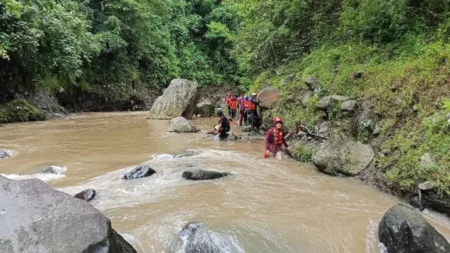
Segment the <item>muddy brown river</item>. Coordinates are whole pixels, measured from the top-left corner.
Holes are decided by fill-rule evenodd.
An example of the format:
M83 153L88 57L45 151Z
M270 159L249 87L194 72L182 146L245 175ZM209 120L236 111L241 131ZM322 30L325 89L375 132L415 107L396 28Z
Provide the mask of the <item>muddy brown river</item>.
M119 232L140 252L172 252L180 230L189 222L203 222L208 229L229 236L231 242L239 246L241 252L259 253L268 252L292 253L303 252L356 252L378 253L377 225L385 211L400 200L366 185L354 179L330 177L317 172L313 167L290 160L279 161L262 159L264 149L262 141L242 142L217 142L203 137L213 125L216 119L193 120L195 124L201 126L203 131L197 134L167 134L168 121L146 120L147 113L97 113L92 114L74 114L64 119L42 122L11 124L0 127L0 148L18 151L12 159L0 160L0 173L14 179L39 178L47 182L53 188L72 194L88 188L97 189L97 195L92 204L112 220L113 227ZM203 169L231 172L233 176L215 181L205 182L187 182L180 177L187 165ZM159 173L149 178L132 181L121 181L122 175L132 167L144 163L149 165ZM435 213L427 211L423 214L446 238L450 239L450 221ZM34 175L38 170L50 165L67 167L66 175ZM155 159L156 155L182 153L189 149L199 150L200 155L176 159Z

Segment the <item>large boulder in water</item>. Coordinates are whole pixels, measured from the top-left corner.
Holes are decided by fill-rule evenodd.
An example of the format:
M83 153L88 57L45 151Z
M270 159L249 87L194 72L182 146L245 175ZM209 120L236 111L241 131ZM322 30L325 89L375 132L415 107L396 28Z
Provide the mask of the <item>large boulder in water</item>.
M93 189L88 189L79 193L74 196L75 198L83 200L88 202L92 200L95 196L96 195L96 191Z
M270 109L275 103L278 100L281 93L279 89L275 87L270 86L263 89L258 93L259 106L265 108Z
M234 238L228 235L208 230L203 224L199 223L190 223L179 233L180 237L180 241L177 252L194 253L226 253L230 252L235 253L244 253L244 251L239 245ZM180 247L183 250L179 250Z
M127 180L131 180L138 179L142 178L149 177L156 173L156 171L149 167L150 166L139 166L135 168L131 171L125 174L122 178L122 179Z
M25 253L46 252L95 253L105 252L112 253L133 253L137 251L111 227L111 221L91 205L62 192L53 189L42 181L35 179L14 181L0 175L0 221L1 225L0 234L0 252L10 253L21 252Z
M182 133L196 133L200 131L201 130L186 119L187 118L182 117L179 117L172 119L170 122L168 130L169 132Z
M171 119L175 117L182 116L189 119L193 117L196 109L196 102L198 94L198 85L196 82L183 79L174 79L166 90L165 90L163 95L157 98L151 109L149 114L149 118L154 119Z
M387 253L446 253L450 252L450 245L446 239L433 227L415 210L399 203L387 211L380 223L378 232L380 241L387 249Z
M355 176L359 174L369 166L374 157L374 151L370 146L357 142L352 141L330 140L322 143L313 150L312 161L319 170L324 173L329 175L336 176L340 175L347 176Z
M222 172L210 171L198 170L195 170L191 171L187 171L183 172L182 176L184 179L196 181L207 180L212 180L222 178L231 175L230 173Z

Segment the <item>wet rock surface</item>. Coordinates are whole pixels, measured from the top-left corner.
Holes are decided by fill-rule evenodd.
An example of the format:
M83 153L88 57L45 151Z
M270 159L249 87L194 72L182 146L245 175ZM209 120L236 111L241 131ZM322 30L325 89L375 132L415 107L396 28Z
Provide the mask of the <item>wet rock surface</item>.
M205 225L201 223L188 223L179 234L180 238L177 248L177 252L192 253L231 253L229 252L238 253L243 253L244 251L234 239L234 238L226 234L221 233L213 231L207 229Z
M196 133L200 131L200 129L196 126L194 125L185 118L183 117L179 117L172 119L169 124L168 132L183 133Z
M322 172L329 175L336 176L342 175L343 176L356 176L366 169L372 161L374 157L374 150L368 145L353 141L330 140L322 143L313 149L312 161L317 168Z
M150 110L149 114L149 118L154 119L173 119L171 118L182 116L189 119L193 117L196 109L196 103L198 95L198 83L184 79L174 79L169 86L164 92L162 96L158 97Z
M5 159L10 158L10 154L6 151L4 150L0 150L0 159Z
M224 172L209 171L201 170L193 170L191 171L184 171L182 174L182 178L189 180L196 181L211 180L218 179L232 175L230 173Z
M88 202L92 200L93 200L96 195L96 191L93 189L88 189L79 193L74 196L75 198L83 200Z
M44 174L54 174L59 175L63 174L67 172L67 167L54 166L50 166L46 168L40 170L39 173Z
M0 230L0 251L6 253L64 252L79 253L136 253L135 249L116 232L112 229L110 220L91 205L85 202L77 200L71 196L53 189L42 181L35 179L14 181L0 175L0 204L2 211L0 219L2 226Z
M156 173L157 172L148 166L139 166L137 167L131 171L125 174L122 179L127 180L133 180L142 178L149 177Z
M393 207L385 214L380 223L378 233L380 241L387 249L387 253L446 253L450 252L450 245L446 239L420 215L420 213L409 207L402 204L398 204Z

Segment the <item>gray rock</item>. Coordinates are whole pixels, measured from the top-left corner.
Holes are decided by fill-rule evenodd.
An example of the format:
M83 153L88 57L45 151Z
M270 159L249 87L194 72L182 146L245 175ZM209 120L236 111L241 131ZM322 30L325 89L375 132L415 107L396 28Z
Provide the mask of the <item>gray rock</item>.
M239 139L239 137L230 132L228 132L226 137L222 139L219 138L219 135L214 135L213 140L216 141L235 141Z
M422 211L426 208L425 207L419 197L420 196L415 196L411 198L409 203L412 205L410 206L412 206L420 211Z
M424 191L426 191L431 190L436 188L436 184L430 181L426 181L426 182L421 183L418 185L418 189Z
M96 191L93 189L87 189L75 195L74 197L79 199L84 200L88 202L92 200L95 196L96 195Z
M348 100L350 101L346 101L341 104L341 110L344 111L350 112L354 112L357 107L357 101L353 100Z
M243 253L245 252L234 239L234 238L228 235L208 230L203 224L199 223L189 223L179 234L180 238L177 249L173 252L196 253Z
M200 131L200 129L189 122L186 118L182 117L179 117L172 119L170 122L168 130L169 132L184 133L196 133Z
M206 117L210 117L214 115L215 114L216 106L208 99L203 99L196 105L197 109L197 114L202 115Z
M365 143L369 142L373 137L375 130L377 127L378 118L376 116L372 111L368 110L364 110L354 117L352 121L352 126L351 130L353 135L356 139Z
M422 198L422 202L425 207L428 208L435 210L435 211L443 213L450 217L450 196L448 196L445 192L442 194L438 194L435 188L430 190L425 190L421 191Z
M252 130L251 126L243 126L241 129L242 132L252 132Z
M127 180L131 180L138 179L142 178L149 177L156 173L157 172L148 166L138 166L131 171L125 174L122 178L122 179Z
M283 86L290 84L294 82L296 77L296 74L291 74L283 80L282 83Z
M50 166L46 168L40 170L39 173L44 174L54 174L59 175L63 174L67 171L67 167L54 166Z
M324 137L328 136L330 132L331 124L329 121L325 121L321 123L318 127L318 129L317 134Z
M266 87L259 92L257 96L258 96L259 105L260 107L269 109L273 107L273 106L279 98L279 97L281 93L279 89L274 87Z
M0 159L5 159L10 158L10 156L8 152L4 150L0 150Z
M425 153L420 159L420 164L423 168L427 168L431 167L436 166L436 159L433 155L429 153Z
M304 107L308 106L310 99L313 94L313 92L309 90L305 90L300 93L300 100L302 104Z
M196 102L198 94L198 86L196 82L191 81L183 79L174 79L166 90L165 90L163 95L157 98L152 107L149 113L149 118L154 119L170 119L175 117L182 116L189 119L194 115L196 108Z
M319 80L320 79L318 79L314 77L311 77L306 80L306 84L309 89L317 95L320 94L321 90L322 90L322 86Z
M183 172L182 177L183 178L189 180L197 181L208 180L212 180L221 178L226 177L231 175L230 173L222 172L209 171L199 170L195 170L191 171L187 171Z
M319 170L324 173L329 175L336 176L340 175L347 176L356 176L366 169L372 161L374 157L374 151L369 145L365 145L361 143L352 141L329 140L322 143L317 147L313 149L312 161Z
M42 181L35 179L14 181L0 175L0 218L2 229L0 229L0 252L9 253L21 252L26 253L42 253L59 252L82 253L98 253L102 252L115 253L136 253L135 249L116 232L112 229L110 220L91 205L86 202L78 200L67 194L53 189Z
M449 122L450 120L450 113L447 113L446 118Z
M327 96L322 98L316 105L317 108L323 110L328 110L331 105L336 102L344 102L350 100L350 98L348 97L338 95L335 95L331 96Z
M380 223L378 233L380 241L386 248L388 253L446 253L450 252L450 245L446 239L420 215L420 213L409 207L402 204L398 204L393 207L385 214Z

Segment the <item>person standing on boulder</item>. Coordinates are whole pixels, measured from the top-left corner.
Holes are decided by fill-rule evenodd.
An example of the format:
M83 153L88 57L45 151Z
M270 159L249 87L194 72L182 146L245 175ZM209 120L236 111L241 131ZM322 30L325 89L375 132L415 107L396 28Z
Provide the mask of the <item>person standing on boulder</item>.
M227 117L226 118L221 110L220 109L217 113L218 117L218 124L216 127L216 132L219 136L219 139L225 139L227 136L227 134L230 130L230 123Z
M282 160L282 148L283 144L285 146L287 150L291 150L291 148L287 143L285 139L285 134L283 130L283 123L282 118L278 117L274 119L274 127L271 128L268 132L265 141L265 153L264 158L274 157L279 160Z

